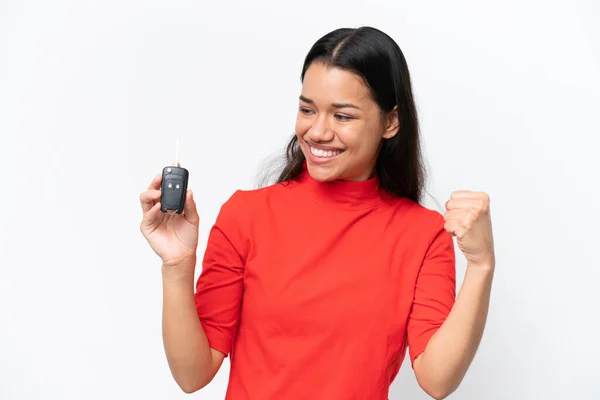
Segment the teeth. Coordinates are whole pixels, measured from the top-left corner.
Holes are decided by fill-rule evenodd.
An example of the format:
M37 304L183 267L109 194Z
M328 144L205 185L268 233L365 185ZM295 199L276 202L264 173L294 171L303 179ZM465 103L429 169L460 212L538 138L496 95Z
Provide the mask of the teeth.
M339 155L342 151L336 150L338 151L326 151L312 147L310 147L310 150L313 155L320 157L333 157Z

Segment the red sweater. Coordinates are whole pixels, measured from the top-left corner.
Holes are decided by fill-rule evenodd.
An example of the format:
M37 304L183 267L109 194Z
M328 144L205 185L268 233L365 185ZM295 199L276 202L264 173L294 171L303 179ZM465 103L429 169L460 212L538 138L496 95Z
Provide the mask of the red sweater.
M451 235L445 231L443 215L406 199L393 199L379 192L377 178L358 182L342 181L323 183L313 180L305 169L300 181L281 184L255 190L236 191L222 207L209 236L195 295L198 314L211 347L231 356L231 367L226 399L237 400L352 399L385 400L406 354L407 344L411 363L424 350L430 338L442 324L454 303L456 286L454 245Z

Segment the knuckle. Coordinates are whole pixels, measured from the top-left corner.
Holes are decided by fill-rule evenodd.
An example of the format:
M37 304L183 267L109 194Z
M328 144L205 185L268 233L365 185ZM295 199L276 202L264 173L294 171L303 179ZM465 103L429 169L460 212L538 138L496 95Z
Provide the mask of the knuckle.
M483 192L482 192L480 197L481 201L485 204L488 204L490 201L490 197L487 193Z
M491 200L489 196L490 195L486 195L486 197L484 201L484 209L487 213L488 212L490 208L490 204Z
M469 227L476 218L476 213L471 210L468 210L464 219L464 222L465 226L469 225Z

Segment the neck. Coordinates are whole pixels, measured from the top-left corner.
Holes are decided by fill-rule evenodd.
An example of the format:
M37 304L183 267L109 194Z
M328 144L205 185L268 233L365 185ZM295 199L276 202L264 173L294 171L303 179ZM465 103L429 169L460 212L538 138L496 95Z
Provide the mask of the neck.
M378 178L376 174L367 179L355 181L338 179L330 181L323 182L315 180L310 174L308 170L305 162L303 171L300 177L300 183L304 185L309 190L309 194L317 201L325 205L337 208L352 209L360 209L371 208L382 202L382 194Z

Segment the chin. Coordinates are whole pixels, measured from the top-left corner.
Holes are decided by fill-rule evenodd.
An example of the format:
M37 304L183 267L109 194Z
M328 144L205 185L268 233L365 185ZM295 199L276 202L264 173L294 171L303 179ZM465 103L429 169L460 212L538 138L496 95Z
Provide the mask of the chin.
M338 174L329 166L323 166L314 164L309 161L307 164L307 168L310 175L314 180L321 182L325 182L332 181L338 179Z

